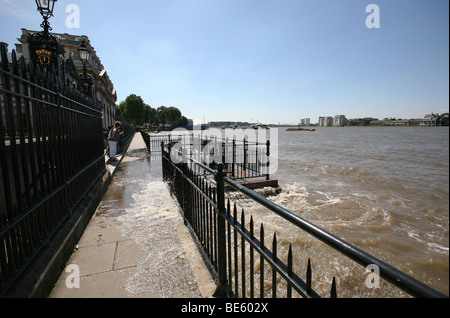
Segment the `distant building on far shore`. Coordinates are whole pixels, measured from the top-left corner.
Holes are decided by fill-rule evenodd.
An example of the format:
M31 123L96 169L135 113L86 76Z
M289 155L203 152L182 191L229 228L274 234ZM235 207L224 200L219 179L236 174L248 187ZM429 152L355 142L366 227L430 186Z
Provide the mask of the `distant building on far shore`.
M318 125L323 127L327 127L331 126L340 127L347 125L348 121L345 116L346 115L336 115L333 117L329 116L319 117L319 120Z
M318 121L319 126L324 127L332 126L333 124L333 117L329 116L325 116L323 117L319 117L319 123Z
M419 126L437 126L438 116L438 115L432 113L424 116L424 119L421 120L419 124Z
M347 120L345 116L346 115L336 115L333 120L333 126L340 127L341 127L347 124Z
M300 125L303 126L310 126L310 118L302 118L300 122Z
M359 118L346 119L344 115L336 115L333 119L330 125L330 117L319 117L319 126L439 126L439 115L431 113L424 116L424 118L403 119L387 118L380 120L376 118L369 117Z
M382 121L380 121L376 118L369 117L365 117L363 118L357 118L349 119L347 125L352 126L366 126L373 125L373 123L382 123Z

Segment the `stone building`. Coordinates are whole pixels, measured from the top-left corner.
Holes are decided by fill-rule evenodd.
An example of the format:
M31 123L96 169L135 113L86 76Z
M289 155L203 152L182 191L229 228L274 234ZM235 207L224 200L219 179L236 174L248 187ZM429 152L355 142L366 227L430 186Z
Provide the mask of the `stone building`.
M56 38L58 43L65 50L63 58L66 76L65 83L76 87L81 84L77 80L77 75L83 74L83 65L79 56L78 49L82 41L84 41L90 53L90 57L86 64L86 69L87 73L93 80L93 84L90 92L98 101L102 105L103 119L103 129L106 130L114 124L115 108L117 96L114 86L102 64L100 59L97 55L95 50L92 46L88 37L84 35L80 36L67 34L50 33ZM16 45L16 52L23 55L26 60L30 60L30 51L28 39L29 35L39 32L28 30L23 28L21 37L17 40L21 43Z

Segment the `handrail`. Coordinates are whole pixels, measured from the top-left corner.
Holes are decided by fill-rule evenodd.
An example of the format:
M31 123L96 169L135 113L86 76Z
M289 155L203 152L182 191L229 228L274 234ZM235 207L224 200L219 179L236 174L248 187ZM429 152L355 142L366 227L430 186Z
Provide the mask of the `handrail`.
M397 286L408 293L416 297L426 297L430 298L441 297L447 297L447 296L390 265L353 245L330 233L271 201L257 193L236 182L228 177L223 177L224 181L236 190L237 190L266 207L296 226L302 229L336 250L362 265L366 267L371 264L377 265L380 269L380 276Z

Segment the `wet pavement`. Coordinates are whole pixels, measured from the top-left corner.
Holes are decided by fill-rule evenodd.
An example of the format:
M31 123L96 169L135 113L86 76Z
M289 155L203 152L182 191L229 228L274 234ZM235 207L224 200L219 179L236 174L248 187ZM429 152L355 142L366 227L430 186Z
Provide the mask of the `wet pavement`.
M148 154L140 134L136 133L125 156L118 162L108 165L108 169L114 177L107 191L74 251L50 296L54 298L86 297L95 298L103 297L114 298L130 297L173 298L200 298L211 297L216 287L211 275L202 259L200 254L166 185L162 181L160 153Z

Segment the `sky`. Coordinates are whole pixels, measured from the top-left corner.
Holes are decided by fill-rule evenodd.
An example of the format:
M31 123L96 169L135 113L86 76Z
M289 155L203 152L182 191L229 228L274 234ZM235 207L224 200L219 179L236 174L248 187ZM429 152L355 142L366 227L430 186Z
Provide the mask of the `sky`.
M212 121L242 121L264 123L298 124L302 118L310 118L312 123L317 123L319 116L344 115L348 118L372 117L377 118L423 118L427 113L449 113L449 0L141 0L127 1L105 0L58 0L50 22L53 32L87 36L116 88L119 103L132 93L141 96L145 103L155 108L162 106L175 106L196 124ZM0 41L8 43L11 51L21 34L21 28L40 30L42 19L33 0L0 0ZM79 9L79 26L73 23L73 4ZM376 4L378 10L367 9L370 4Z

